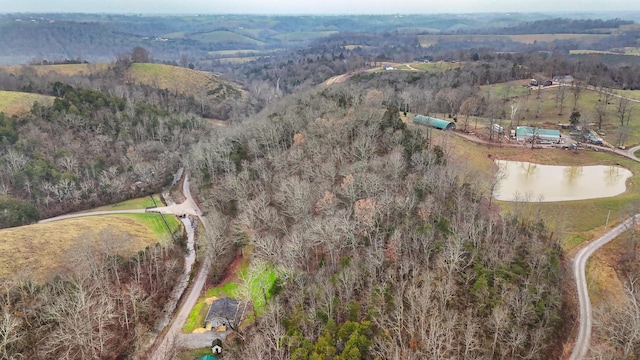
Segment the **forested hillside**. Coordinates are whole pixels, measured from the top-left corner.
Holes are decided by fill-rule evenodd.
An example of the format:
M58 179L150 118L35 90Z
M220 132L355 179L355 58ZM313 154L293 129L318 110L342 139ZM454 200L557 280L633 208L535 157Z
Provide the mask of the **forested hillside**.
M113 359L132 358L142 349L146 349L158 318L183 267L183 251L176 245L150 247L130 259L124 259L114 253L118 242L128 241L111 232L104 232L93 238L84 238L84 243L76 245L75 252L69 255L75 256L74 274L55 278L51 283L39 284L27 279L4 283L0 301L0 359Z
M81 89L60 83L55 83L59 96L51 106L35 104L28 118L12 119L0 114L0 122L8 135L3 137L0 182L0 193L35 205L43 217L115 202L140 194L156 190L167 183L179 162L179 150L184 148L204 128L202 119L194 115L167 112L148 104L131 102L122 98L87 89ZM15 222L1 223L2 227L20 225Z
M0 29L13 37L0 39L8 57L27 54L36 65L0 68L0 90L43 95L28 111L0 114L0 227L16 226L71 211L82 210L165 189L178 167L185 167L208 224L198 229L197 257L215 256L209 275L210 284L233 277L234 264L275 269L277 280L271 289L260 283L266 309L247 309L247 320L225 344L225 359L439 359L559 359L575 327L565 255L558 234L517 205L501 209L490 201L493 171L473 169L462 154L451 155L447 135L409 123L414 113L449 118L467 137L473 129L480 141L494 141L493 125L554 125L571 121L593 127L620 144L638 138L633 89L640 89L640 57L632 56L617 64L592 56L578 58L568 53L577 46L637 48L637 26L625 20L572 20L532 14L513 19L504 15L319 17L185 16L174 18L74 14L55 19L52 15L32 18L0 16ZM70 255L75 272L38 286L29 279L12 279L0 296L0 358L126 359L142 356L149 345L154 325L183 265L183 253L176 244L153 245L130 259L115 255L118 234L104 233L73 245ZM633 308L619 305L598 331L600 353L617 347L615 354L634 354L635 329L617 327ZM560 74L574 77L574 85L530 88L530 79L548 80ZM554 29L568 31L574 25L593 33L585 37L555 37ZM111 63L87 63L83 51L97 59L112 53ZM579 243L595 234L571 234L571 241ZM254 274L249 270L239 275L246 285ZM248 298L252 289L239 288L238 296ZM617 198L610 206L615 212L624 199ZM543 40L528 36L534 31L544 33ZM638 291L629 291L629 299L639 299ZM561 153L577 158L579 151Z
M12 116L0 113L0 209L14 209L0 216L0 228L27 224L41 218L115 202L157 191L170 182L182 156L190 146L207 133L210 126L205 118L228 120L232 110L243 113L243 92L238 86L222 80L212 74L168 65L133 63L131 58L125 57L107 66L93 66L85 64L0 69L0 88L55 96L52 102L34 104L28 112Z
M419 359L440 358L554 358L570 324L561 319L563 272L560 265L562 254L556 239L541 222L516 214L501 214L487 207L488 185L451 161L441 148L428 142L420 129L403 124L395 107L383 107L383 93L350 87L297 94L242 125L243 131L229 129L222 138L198 145L188 163L202 190L209 218L216 219L216 234L230 234L230 238L209 236L209 248L217 254L229 246L253 248L250 262L273 264L278 270L280 293L271 300L263 316L241 332L226 355L232 358L305 359L318 358L354 359L367 358Z

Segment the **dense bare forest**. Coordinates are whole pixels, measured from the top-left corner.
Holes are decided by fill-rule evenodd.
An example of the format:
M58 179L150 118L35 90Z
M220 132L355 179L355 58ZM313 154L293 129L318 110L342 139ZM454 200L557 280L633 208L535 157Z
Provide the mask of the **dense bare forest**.
M574 325L567 309L565 259L557 237L540 219L525 212L503 212L490 204L491 182L450 157L446 146L433 140L431 131L402 122L401 113L444 114L466 131L473 116L498 122L537 119L540 106L531 91L515 100L507 86L504 94L492 95L480 86L570 73L583 85L603 89L593 109L577 109L582 87L558 87L554 108L569 120L596 119L600 127L616 113L623 132L629 125L631 105L608 106L614 89L640 89L640 67L636 58L617 66L594 57L578 58L567 55L570 44L557 40L526 45L503 39L439 41L425 48L420 43L421 33L412 29L359 32L348 18L337 17L329 25L343 30L289 51L266 53L249 62L221 63L189 35L231 30L213 25L197 31L183 19L170 26L159 19L124 24L122 32L98 52L121 50L140 44L132 54L118 55L105 71L84 75L38 74L34 67L25 67L16 72L0 71L0 88L55 96L51 104L36 103L24 116L0 116L0 227L18 226L45 217L147 194L167 186L176 167L186 165L211 228L200 236L207 254L219 257L210 270L211 283L220 280L230 262L243 248L252 263L274 265L278 279L264 313L225 344L225 358L270 359L420 359L443 358L494 359L558 359ZM4 284L0 297L0 359L118 359L140 357L149 343L149 335L182 267L182 251L176 243L153 246L131 258L114 256L120 235L106 233L78 245L69 256L77 257L77 272L42 285L23 278ZM127 79L126 70L134 62L152 62L161 61L214 71L243 85L248 95L206 103L194 97ZM606 310L597 309L599 344L593 353L603 359L621 354L631 359L638 352L640 317L636 304L640 299L633 261L625 264L626 301ZM569 29L576 24L590 31L630 24L623 20L599 21L558 19L538 21L493 32L525 33L530 29ZM256 33L270 50L286 43L275 34L307 30L317 20L260 19L275 24L272 32ZM414 59L447 60L438 71L359 72L386 61L410 62ZM96 24L79 26L71 21L48 29L48 35L63 37L66 30L78 43L59 52L68 58ZM190 29L185 39L163 42L142 37ZM636 30L613 35L609 40L620 46L634 45ZM339 74L352 74L346 84L318 88L322 81ZM34 25L25 36L36 34L49 24L8 24L2 25L17 34L22 27ZM212 51L240 46L231 41L206 48ZM225 121L225 127L211 126L206 117ZM453 28L463 20L451 19L442 29ZM492 17L478 17L483 25Z
M120 246L126 246L128 239L116 233L104 232L93 238L86 238L68 254L76 260L75 272L71 275L57 278L47 284L39 284L29 279L3 283L0 298L0 359L109 359L130 358L139 351L148 347L151 333L175 283L183 268L182 250L176 245L150 247L128 260L116 255Z
M443 149L426 141L420 130L407 127L400 119L397 107L383 108L383 93L376 91L361 92L354 87L296 95L243 125L244 131L198 145L189 163L201 187L210 189L207 193L209 218L223 218L232 245L253 247L251 261L273 263L278 270L281 290L255 324L243 330L228 356L232 358L278 359L336 358L341 359L380 358L407 359L442 358L552 358L563 340L561 313L564 276L560 267L561 249L544 224L519 214L501 215L487 207L488 186L460 165L450 163ZM219 237L210 246L224 246Z

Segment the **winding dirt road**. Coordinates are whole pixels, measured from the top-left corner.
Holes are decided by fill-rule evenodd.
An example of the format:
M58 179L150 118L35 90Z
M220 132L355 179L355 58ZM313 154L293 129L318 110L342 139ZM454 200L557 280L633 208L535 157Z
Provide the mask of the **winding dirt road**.
M163 359L173 359L172 349L179 345L178 337L181 335L181 330L191 310L196 304L205 283L208 271L211 265L211 259L206 256L194 280L190 289L187 289L187 293L177 313L168 326L167 330L156 339L156 346L149 352L148 359L152 360ZM183 194L187 200L176 206L183 213L188 213L192 215L197 216L206 231L207 225L201 211L191 195L189 185L188 175L185 175L183 186ZM207 345L210 345L212 338L207 337L204 341L208 341ZM189 342L188 338L182 342ZM209 336L214 336L213 331ZM203 336L194 336L199 338Z
M571 355L569 360L579 360L584 358L587 354L589 350L592 324L592 310L589 297L585 273L586 267L586 263L591 255L603 246L623 233L636 223L640 218L640 213L629 218L611 230L601 237L583 247L575 256L573 260L573 271L576 279L579 302L580 315L579 322L579 333Z

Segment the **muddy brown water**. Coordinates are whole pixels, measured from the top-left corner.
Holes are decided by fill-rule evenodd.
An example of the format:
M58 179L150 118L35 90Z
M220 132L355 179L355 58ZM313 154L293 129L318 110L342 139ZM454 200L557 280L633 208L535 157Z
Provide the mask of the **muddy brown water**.
M496 178L497 184L493 192L494 199L503 201L548 202L578 200L616 196L626 191L626 180L633 175L631 171L619 166L598 165L592 166L566 166L542 165L533 163L501 160L496 160L499 170Z

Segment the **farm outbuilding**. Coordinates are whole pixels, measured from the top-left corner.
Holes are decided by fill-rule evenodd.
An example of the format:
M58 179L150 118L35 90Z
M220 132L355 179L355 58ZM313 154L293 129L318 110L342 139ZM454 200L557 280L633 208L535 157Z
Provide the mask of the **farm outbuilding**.
M414 124L429 126L442 130L455 130L456 126L455 123L448 121L422 115L416 115L413 120Z
M530 142L533 138L534 140L544 142L559 143L561 140L560 130L547 129L524 126L518 126L516 130L516 140L521 141Z

